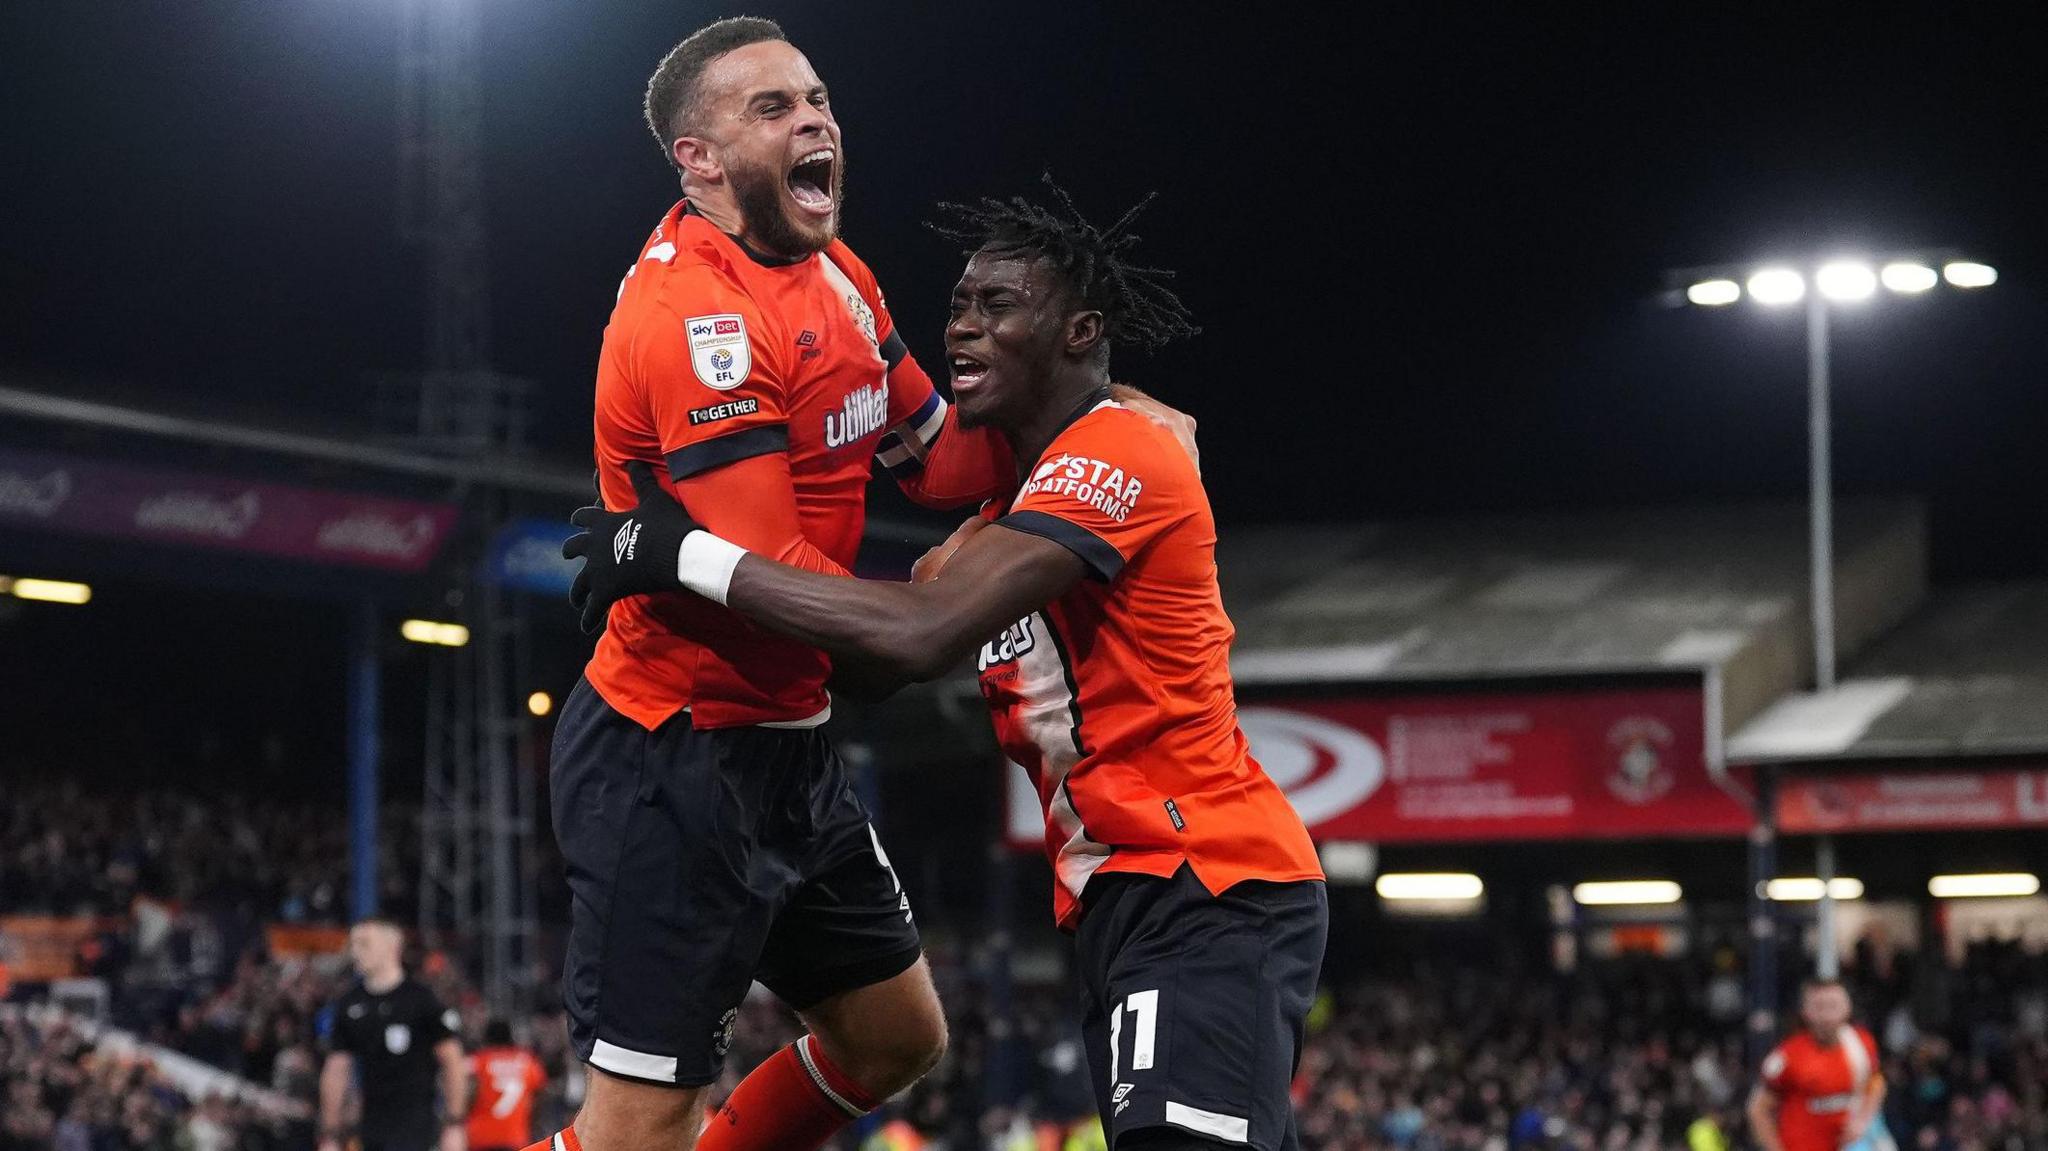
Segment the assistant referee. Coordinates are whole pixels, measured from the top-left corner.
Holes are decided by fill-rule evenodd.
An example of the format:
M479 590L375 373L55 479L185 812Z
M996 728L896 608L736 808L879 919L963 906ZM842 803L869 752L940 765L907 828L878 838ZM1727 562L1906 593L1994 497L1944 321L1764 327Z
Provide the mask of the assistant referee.
M356 923L349 933L349 955L360 981L330 1006L325 1031L327 1053L320 1080L320 1151L343 1151L352 1132L345 1119L345 1104L352 1078L361 1086L361 1123L354 1130L363 1151L465 1151L470 1082L453 1009L445 1009L429 988L407 976L402 961L403 932L393 921L371 918Z

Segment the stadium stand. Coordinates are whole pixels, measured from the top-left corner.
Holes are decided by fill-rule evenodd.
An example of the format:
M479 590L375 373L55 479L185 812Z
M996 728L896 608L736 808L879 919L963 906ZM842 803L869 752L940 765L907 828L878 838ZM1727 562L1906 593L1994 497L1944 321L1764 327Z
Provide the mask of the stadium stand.
M2002 583L1940 589L1919 612L1850 665L1843 687L1856 693L1856 714L1845 716L1846 723L1824 724L1800 714L1797 701L1788 701L1785 711L1765 715L1733 738L1731 752L1760 759L1818 757L1842 761L1947 757L1975 757L2048 753L2048 624L2048 584ZM1820 728L1835 734L1828 743L1814 747L1811 733Z
M1438 959L1376 970L1365 956L1331 978L1296 1089L1305 1147L1337 1151L1469 1151L1521 1147L1652 1149L1740 1145L1740 1104L1749 1086L1742 1070L1739 966L1729 953L1677 960L1630 956L1556 974L1504 953L1490 963ZM1849 969L1860 1014L1880 1038L1892 1087L1887 1119L1903 1147L2029 1148L2048 1138L2048 957L2008 942L1978 941L1952 964L1864 941ZM956 1038L946 1066L842 1146L882 1150L1004 1151L1086 1145L1089 1103L1066 994L1050 986L1019 997L1006 1018L996 1019L960 956L941 951L938 967ZM132 1047L93 1040L90 1027L15 1010L0 1019L0 1071L9 1105L0 1147L303 1147L300 1117L182 1089ZM160 1038L259 1078L290 1099L310 1100L314 1086L310 1006L331 997L343 978L337 965L258 960L251 954L210 1006ZM794 1034L793 1022L763 995L744 1010L723 1089ZM575 1097L556 1014L526 1020L554 1083L536 1116L543 1125L565 1114ZM1027 1093L1002 1105L980 1097L990 1061L1009 1049L1033 1052ZM475 999L449 965L428 975L480 1027Z
M1805 511L1796 505L1650 509L1456 521L1406 521L1351 528L1263 528L1226 533L1218 547L1227 603L1240 632L1232 668L1241 683L1330 679L1421 682L1460 678L1632 674L1719 666L1727 724L1736 726L1805 681L1809 673L1808 560ZM1839 650L1855 653L1906 618L1926 594L1925 513L1911 502L1851 501L1837 508L1837 629Z

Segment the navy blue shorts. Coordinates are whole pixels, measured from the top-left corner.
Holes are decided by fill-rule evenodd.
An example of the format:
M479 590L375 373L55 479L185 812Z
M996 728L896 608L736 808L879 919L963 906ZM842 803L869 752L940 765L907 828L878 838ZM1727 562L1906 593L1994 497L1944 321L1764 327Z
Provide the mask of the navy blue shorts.
M1102 1121L1112 1149L1141 1131L1151 1135L1176 1131L1218 1144L1248 1146L1264 1151L1299 1151L1289 1092L1320 973L1328 926L1327 892L1322 881L1279 883L1245 881L1213 897L1185 864L1171 879L1115 873L1098 874L1087 884L1075 944L1082 988L1084 1037Z
M665 1085L698 1086L715 1081L722 1067L737 1008L755 979L799 1011L839 993L885 981L911 968L920 956L920 939L905 895L832 744L820 730L743 727L697 731L682 712L651 733L611 708L586 681L579 680L559 718L552 751L551 792L555 833L566 860L573 911L563 980L571 1041L580 1058L611 1075Z

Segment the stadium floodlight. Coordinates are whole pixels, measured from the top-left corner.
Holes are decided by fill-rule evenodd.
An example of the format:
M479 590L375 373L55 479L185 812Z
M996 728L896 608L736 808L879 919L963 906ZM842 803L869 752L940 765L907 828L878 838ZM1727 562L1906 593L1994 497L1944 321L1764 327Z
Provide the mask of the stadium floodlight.
M1712 307L1724 306L1735 303L1741 298L1742 290L1740 285L1732 279L1717 278L1692 283L1686 290L1686 299L1694 305Z
M528 696L527 707L530 714L536 717L545 717L553 711L554 702L550 694L544 691L535 691Z
M1933 267L1911 261L1896 261L1885 265L1880 271L1880 278L1884 286L1892 292L1902 294L1919 294L1933 289L1941 279Z
M1861 899L1865 892L1864 884L1858 878L1836 877L1825 885L1816 877L1788 877L1772 879L1766 884L1766 895L1770 900L1778 902L1818 902L1824 893L1836 901Z
M1583 906L1674 905L1682 900L1682 885L1670 880L1632 880L1626 881L1579 882L1573 889L1573 900Z
M1380 898L1392 902L1409 901L1451 902L1476 900L1484 894L1484 884L1478 876L1467 873L1384 873L1375 880L1375 889Z
M1968 261L1952 261L1944 265L1942 270L1943 276L1951 286L1962 288L1978 288L1990 286L1997 281L1997 272L1993 267L1980 263Z
M418 619L408 619L402 622L400 630L402 637L412 642L447 647L461 647L468 644L470 637L469 629L459 624Z
M1798 271L1787 267L1770 267L1756 272L1749 277L1746 287L1751 298L1766 306L1780 306L1795 303L1804 298L1806 291L1805 280Z
M2005 897L2023 897L2038 894L2041 885L2038 877L2030 873L1983 873L1971 874L1938 875L1930 879L1928 889L1931 896L1941 899Z
M1997 282L1996 269L1953 253L1908 251L1870 262L1859 259L1787 260L1749 266L1745 287L1738 292L1733 280L1742 270L1739 265L1698 266L1671 273L1668 283L1685 283L1684 298L1692 304L1718 308L1735 302L1744 293L1759 305L1780 309L1805 301L1808 363L1812 588L1810 599L1816 691L1833 691L1836 681L1831 480L1831 426L1829 384L1831 368L1830 305L1870 300L1880 284L1895 294L1912 295L1930 291L1943 281L1956 288L1981 288Z
M1877 277L1868 264L1855 261L1834 261L1821 266L1815 274L1815 284L1821 294L1831 300L1845 302L1865 300L1874 295L1877 287Z
M76 582L25 577L19 578L0 577L0 593L9 593L22 600L73 605L87 604L93 595L90 585Z

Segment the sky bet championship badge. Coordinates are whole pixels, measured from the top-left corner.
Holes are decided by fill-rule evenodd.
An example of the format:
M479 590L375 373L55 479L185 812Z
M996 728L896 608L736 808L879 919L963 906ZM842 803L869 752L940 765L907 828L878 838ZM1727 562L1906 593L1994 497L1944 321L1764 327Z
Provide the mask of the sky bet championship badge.
M747 379L750 368L750 348L743 317L736 313L694 317L685 321L694 370L702 383L715 390L731 390Z

